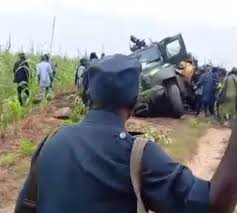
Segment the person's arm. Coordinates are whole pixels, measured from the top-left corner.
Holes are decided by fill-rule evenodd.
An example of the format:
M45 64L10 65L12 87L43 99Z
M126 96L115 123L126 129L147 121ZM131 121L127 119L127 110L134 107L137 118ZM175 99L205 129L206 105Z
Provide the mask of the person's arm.
M202 75L198 81L196 85L197 87L198 88L202 86L204 82L204 75Z
M25 65L25 71L27 78L28 82L29 80L30 79L32 78L30 71L29 65L28 62L25 62L24 67Z
M230 138L228 147L222 160L215 174L211 180L210 191L210 203L211 209L210 213L232 213L234 210L237 200L237 144L237 123L235 122L232 129L232 134Z
M53 71L51 66L48 62L47 72L48 70L49 75L52 75L53 73Z
M51 84L53 80L53 71L51 66L48 62L47 69L47 71L49 75L50 79Z
M79 66L76 70L75 79L75 87L78 83L78 78L79 68L80 68Z
M151 210L155 212L179 212L202 213L209 213L209 197L210 183L194 176L188 168L176 162L167 155L164 151L158 144L154 143L148 143L145 148L142 163L143 172L142 173L142 193L144 202L147 207Z
M13 73L15 74L16 71L18 67L18 63L17 62L14 64Z
M40 83L40 73L39 66L37 64L36 69L37 73L38 83Z

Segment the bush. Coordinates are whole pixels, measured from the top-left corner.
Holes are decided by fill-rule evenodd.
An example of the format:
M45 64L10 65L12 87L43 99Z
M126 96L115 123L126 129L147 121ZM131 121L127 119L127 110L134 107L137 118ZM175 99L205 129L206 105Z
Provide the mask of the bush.
M191 119L187 121L189 122L189 123L192 128L197 129L203 129L208 128L208 127L210 123L208 122L204 122L199 120L193 119Z
M21 142L20 147L20 151L21 155L26 156L31 156L35 151L37 147L35 144L28 140L24 140L22 141Z
M76 96L71 105L72 113L70 117L71 121L74 123L79 122L86 113L86 108L81 99L79 96Z
M172 144L172 142L173 142L171 137L170 136L170 131L168 129L164 130L151 127L147 126L144 127L144 132L146 132L144 136L147 140L150 140L155 142L159 142L160 144L167 145Z
M1 155L0 158L0 166L3 167L9 167L15 165L16 161L16 158L14 154L3 154L5 155Z

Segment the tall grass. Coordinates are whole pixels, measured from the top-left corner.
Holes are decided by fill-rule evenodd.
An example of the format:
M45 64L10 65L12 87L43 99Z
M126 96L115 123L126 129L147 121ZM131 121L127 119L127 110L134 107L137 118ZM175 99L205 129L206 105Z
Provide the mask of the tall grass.
M0 130L4 129L11 123L17 121L24 116L25 116L34 109L33 100L37 98L39 93L39 89L38 80L36 74L36 66L40 59L40 55L33 55L31 54L27 55L27 60L29 64L30 68L31 78L30 84L31 98L28 104L24 107L20 107L17 98L17 91L16 89L17 85L13 83L13 71L14 63L18 60L18 56L16 54L12 54L8 52L1 52L0 55ZM65 57L58 56L54 56L51 60L58 65L58 70L54 84L54 93L56 93L69 90L73 86L74 80L75 70L78 64L79 59L72 59Z

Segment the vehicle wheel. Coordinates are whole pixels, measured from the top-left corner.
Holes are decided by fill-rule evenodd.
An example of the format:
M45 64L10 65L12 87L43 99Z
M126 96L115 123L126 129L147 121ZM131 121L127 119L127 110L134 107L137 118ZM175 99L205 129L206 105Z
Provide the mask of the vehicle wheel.
M178 87L175 83L171 83L173 84L168 85L167 91L168 95L168 97L172 106L173 112L173 116L176 118L180 118L184 113L184 108L181 97L180 91Z
M138 117L147 117L149 114L149 108L148 104L142 103L138 103L135 107L134 111L134 115Z

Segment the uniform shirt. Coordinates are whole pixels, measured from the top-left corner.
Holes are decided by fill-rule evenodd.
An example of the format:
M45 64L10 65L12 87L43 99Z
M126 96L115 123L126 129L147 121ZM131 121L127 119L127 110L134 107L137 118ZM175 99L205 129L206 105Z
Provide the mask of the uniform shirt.
M20 60L15 63L13 71L14 75L14 82L16 83L27 82L28 84L29 80L29 66L28 62L24 60Z
M213 99L215 94L215 88L216 84L215 80L211 71L207 71L203 74L202 74L197 84L197 85L199 88L202 87L202 96L203 102L208 103L212 102Z
M51 83L50 76L52 75L53 71L50 64L48 62L44 62L44 61L40 63L37 66L37 75L39 76L40 80L40 86L43 87L49 87Z
M120 116L110 112L94 110L90 112L80 124L66 127L61 130L46 144L39 156L38 185L38 206L37 213L76 213L80 212L89 213L136 213L136 207L137 203L135 194L131 183L129 166L131 151L134 141L134 137L129 134L125 128L124 122ZM209 183L193 176L189 169L171 159L157 143L148 142L145 148L142 163L142 197L146 206L155 212L168 213L207 213L209 200ZM24 192L27 188L27 182L23 189L20 197L23 197Z

